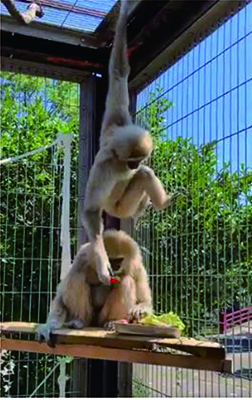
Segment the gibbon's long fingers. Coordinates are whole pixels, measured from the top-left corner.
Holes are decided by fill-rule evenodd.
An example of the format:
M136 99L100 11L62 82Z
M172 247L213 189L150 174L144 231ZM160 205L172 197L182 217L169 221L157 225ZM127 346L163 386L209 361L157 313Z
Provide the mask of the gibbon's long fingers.
M130 311L128 317L128 321L131 322L138 321L151 312L150 307L144 304L140 304L133 306Z
M105 330L110 331L115 331L115 322L117 321L109 321L105 323L103 327Z
M46 325L41 326L37 329L36 334L37 340L41 343L43 340L44 339L48 345L50 347L54 348L56 344L56 336L52 334L52 332L51 328L49 324L44 324Z

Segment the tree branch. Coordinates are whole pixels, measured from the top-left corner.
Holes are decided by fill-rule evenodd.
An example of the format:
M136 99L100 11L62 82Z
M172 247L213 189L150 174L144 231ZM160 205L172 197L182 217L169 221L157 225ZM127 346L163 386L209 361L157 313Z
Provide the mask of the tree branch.
M2 2L5 6L13 18L15 18L18 22L26 25L33 21L34 20L36 16L40 18L43 17L44 13L41 6L39 4L33 3L28 6L26 12L22 13L18 10L15 4L15 0L2 0Z

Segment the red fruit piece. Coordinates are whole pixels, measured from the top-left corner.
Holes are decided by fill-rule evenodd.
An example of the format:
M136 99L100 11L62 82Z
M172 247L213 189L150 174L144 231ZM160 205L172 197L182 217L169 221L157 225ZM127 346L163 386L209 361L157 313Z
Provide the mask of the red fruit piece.
M120 282L121 281L117 278L113 277L110 278L110 282L113 286L113 284L119 284Z

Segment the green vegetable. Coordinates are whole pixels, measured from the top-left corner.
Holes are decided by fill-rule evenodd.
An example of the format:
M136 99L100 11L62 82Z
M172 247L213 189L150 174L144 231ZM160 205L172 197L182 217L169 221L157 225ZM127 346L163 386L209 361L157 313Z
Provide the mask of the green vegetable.
M170 312L166 314L162 314L161 316L157 316L153 314L148 315L140 320L139 323L143 325L158 326L171 326L177 328L182 332L185 328L185 326L181 319L174 313Z

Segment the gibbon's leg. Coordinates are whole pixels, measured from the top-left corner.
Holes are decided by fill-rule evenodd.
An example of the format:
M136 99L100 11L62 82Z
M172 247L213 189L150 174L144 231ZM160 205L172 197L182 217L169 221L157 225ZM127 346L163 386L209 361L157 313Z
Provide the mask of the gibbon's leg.
M85 322L87 321L83 321L80 319L75 319L71 320L71 321L67 323L68 328L73 329L81 329L81 328L89 326L89 323Z
M62 300L62 296L58 294L55 298L52 303L51 308L46 324L39 326L39 327L36 332L38 337L39 342L40 341L44 338L47 344L51 347L55 347L55 342L53 338L52 334L54 330L59 329L63 326L67 318L67 310Z
M107 329L113 329L113 322L123 319L127 319L129 311L136 303L136 285L134 279L128 275L123 278L118 288L112 289L99 315L98 321L99 325L104 327Z
M122 198L118 201L115 208L116 212L121 218L125 218L133 216L138 213L139 207L141 207L141 204L144 199L146 192L153 204L154 208L159 209L164 209L173 201L174 197L173 195L167 195L160 180L156 176L152 169L146 166L141 166L137 171L129 183L124 193Z
M85 326L89 326L91 322L93 314L93 307L91 295L91 288L88 282L87 284L88 276L88 270L80 272L78 270L78 266L77 262L81 262L81 257L80 260L76 260L75 266L75 271L72 272L71 277L65 286L64 291L62 298L67 309L68 313L67 326L74 329L80 329ZM87 264L85 267L87 269L91 267ZM81 264L79 268L84 268Z
M142 198L142 199L139 204L135 214L134 214L132 218L134 219L134 223L137 224L138 219L142 216L149 205L151 204L149 196L145 193Z

